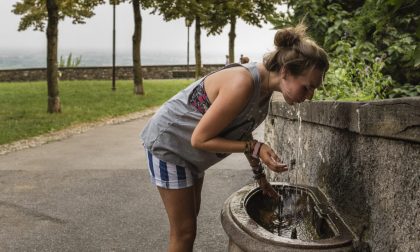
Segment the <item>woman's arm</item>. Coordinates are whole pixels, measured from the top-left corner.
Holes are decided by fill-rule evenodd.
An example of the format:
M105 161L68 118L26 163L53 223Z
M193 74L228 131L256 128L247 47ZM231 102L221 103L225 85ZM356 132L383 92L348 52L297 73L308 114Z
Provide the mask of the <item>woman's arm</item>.
M191 143L193 147L203 150L214 152L230 153L239 152L243 152L245 148L245 142L225 139L218 136L234 119L245 107L253 91L252 77L247 69L228 69L231 71L221 71L208 77L205 81L206 91L209 90L208 95L210 99L213 98L212 104L203 116L197 125L191 137Z
M252 77L246 69L231 69L234 71L218 72L222 74L212 78L207 78L205 84L212 92L207 94L213 99L212 104L197 125L192 135L191 143L194 148L212 152L226 153L245 152L246 142L226 139L218 136L233 120L245 107L252 94L253 88ZM287 166L281 163L280 159L274 151L267 145L263 144L260 149L259 156L264 164L270 169L276 172L282 172L287 170ZM211 90L212 86L219 84L219 88Z

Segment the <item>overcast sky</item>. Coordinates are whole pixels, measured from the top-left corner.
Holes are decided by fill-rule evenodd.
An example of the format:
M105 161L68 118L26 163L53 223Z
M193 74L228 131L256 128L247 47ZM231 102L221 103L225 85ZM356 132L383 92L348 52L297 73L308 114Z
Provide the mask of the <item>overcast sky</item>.
M110 50L112 46L112 6L106 4L95 8L96 15L87 20L86 24L73 25L69 19L59 23L59 50L71 51L76 49L93 50ZM160 16L148 14L149 10L142 10L143 24L142 51L186 51L187 29L183 19L169 22L164 22ZM45 50L46 44L45 33L30 29L19 32L17 30L20 17L11 12L15 0L0 0L0 49L7 49L28 49ZM275 31L271 29L271 25L266 24L261 28L250 26L239 20L237 24L237 36L235 42L235 53L237 59L241 53L248 55L261 55L273 48L273 40ZM130 4L126 3L117 7L116 21L117 37L116 46L119 51L131 51L131 38L133 31L133 19L132 8ZM228 27L226 27L221 35L208 37L202 31L202 52L228 54ZM194 30L193 26L190 30L190 52L193 56Z

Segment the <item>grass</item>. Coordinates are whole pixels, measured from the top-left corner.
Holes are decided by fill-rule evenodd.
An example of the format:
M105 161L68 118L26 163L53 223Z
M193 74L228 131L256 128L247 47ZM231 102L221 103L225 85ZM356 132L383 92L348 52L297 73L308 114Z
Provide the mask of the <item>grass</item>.
M93 80L91 81L60 81L59 86L62 109L62 113L56 114L51 114L47 113L47 86L46 82L24 82L0 83L0 145L50 132L56 131L77 124L89 122L94 122L104 118L114 117L140 111L147 108L160 105L190 83L190 80L144 80L145 96L137 96L133 94L133 86L132 81L116 81L116 92L111 91L111 81L105 81Z

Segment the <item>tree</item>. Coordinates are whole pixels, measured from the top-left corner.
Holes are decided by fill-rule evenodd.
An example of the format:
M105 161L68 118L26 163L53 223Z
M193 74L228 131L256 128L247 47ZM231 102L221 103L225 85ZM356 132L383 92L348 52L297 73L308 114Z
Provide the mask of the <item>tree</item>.
M232 64L235 60L234 48L236 35L236 24L238 19L241 19L248 24L258 26L256 27L261 27L261 22L267 23L267 18L272 16L276 12L276 8L281 1L281 0L220 0L216 1L212 1L211 7L207 10L207 18L203 25L208 32L208 33L213 35L221 33L223 28L228 24L230 25L229 38L229 60Z
M152 7L154 4L155 0L133 0L129 1L132 5L133 9L134 25L134 30L132 38L132 47L133 69L134 88L133 90L134 94L139 95L144 95L143 78L142 72L141 57L141 49L142 27L142 22L141 9L146 9ZM110 0L110 4L118 4L128 1L126 0Z
M134 17L134 32L132 38L133 43L132 47L133 53L132 51L133 65L134 87L134 94L140 95L144 95L143 80L141 65L141 52L140 48L141 46L142 22L142 18L140 10L140 5L139 1L132 1Z
M88 18L94 15L93 10L94 7L103 2L103 0L93 0L89 1L77 0L65 0L61 1L53 0L23 0L16 3L12 12L18 15L22 15L18 30L21 31L25 30L32 26L34 30L44 31L46 22L47 24L47 29L46 33L47 39L47 75L48 97L48 107L47 111L50 113L57 113L61 112L61 104L59 96L58 79L58 63L57 59L58 31L58 23L66 17L71 18L73 23L85 23L85 18Z
M159 12L159 14L163 15L164 20L168 21L180 18L184 18L189 21L195 21L195 62L196 60L195 77L198 79L202 75L201 62L201 28L202 24L207 17L206 16L207 11L209 10L212 4L212 0L179 0L175 1L171 0L159 0L154 7L153 13Z
M130 2L132 2L134 17L134 22L135 26L134 31L132 38L133 44L133 64L134 86L134 93L138 95L144 95L143 80L141 66L141 45L142 23L142 18L141 14L140 7L144 9L149 8L154 5L154 0L134 0Z

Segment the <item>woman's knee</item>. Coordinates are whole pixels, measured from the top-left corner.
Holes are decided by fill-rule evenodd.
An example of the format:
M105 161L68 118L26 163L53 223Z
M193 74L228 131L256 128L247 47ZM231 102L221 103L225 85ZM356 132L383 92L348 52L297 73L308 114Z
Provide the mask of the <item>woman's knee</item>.
M196 225L196 221L190 221L192 222L187 222L182 224L175 227L171 227L170 229L170 233L171 237L175 238L178 240L186 241L191 241L193 242L195 240L197 227Z

